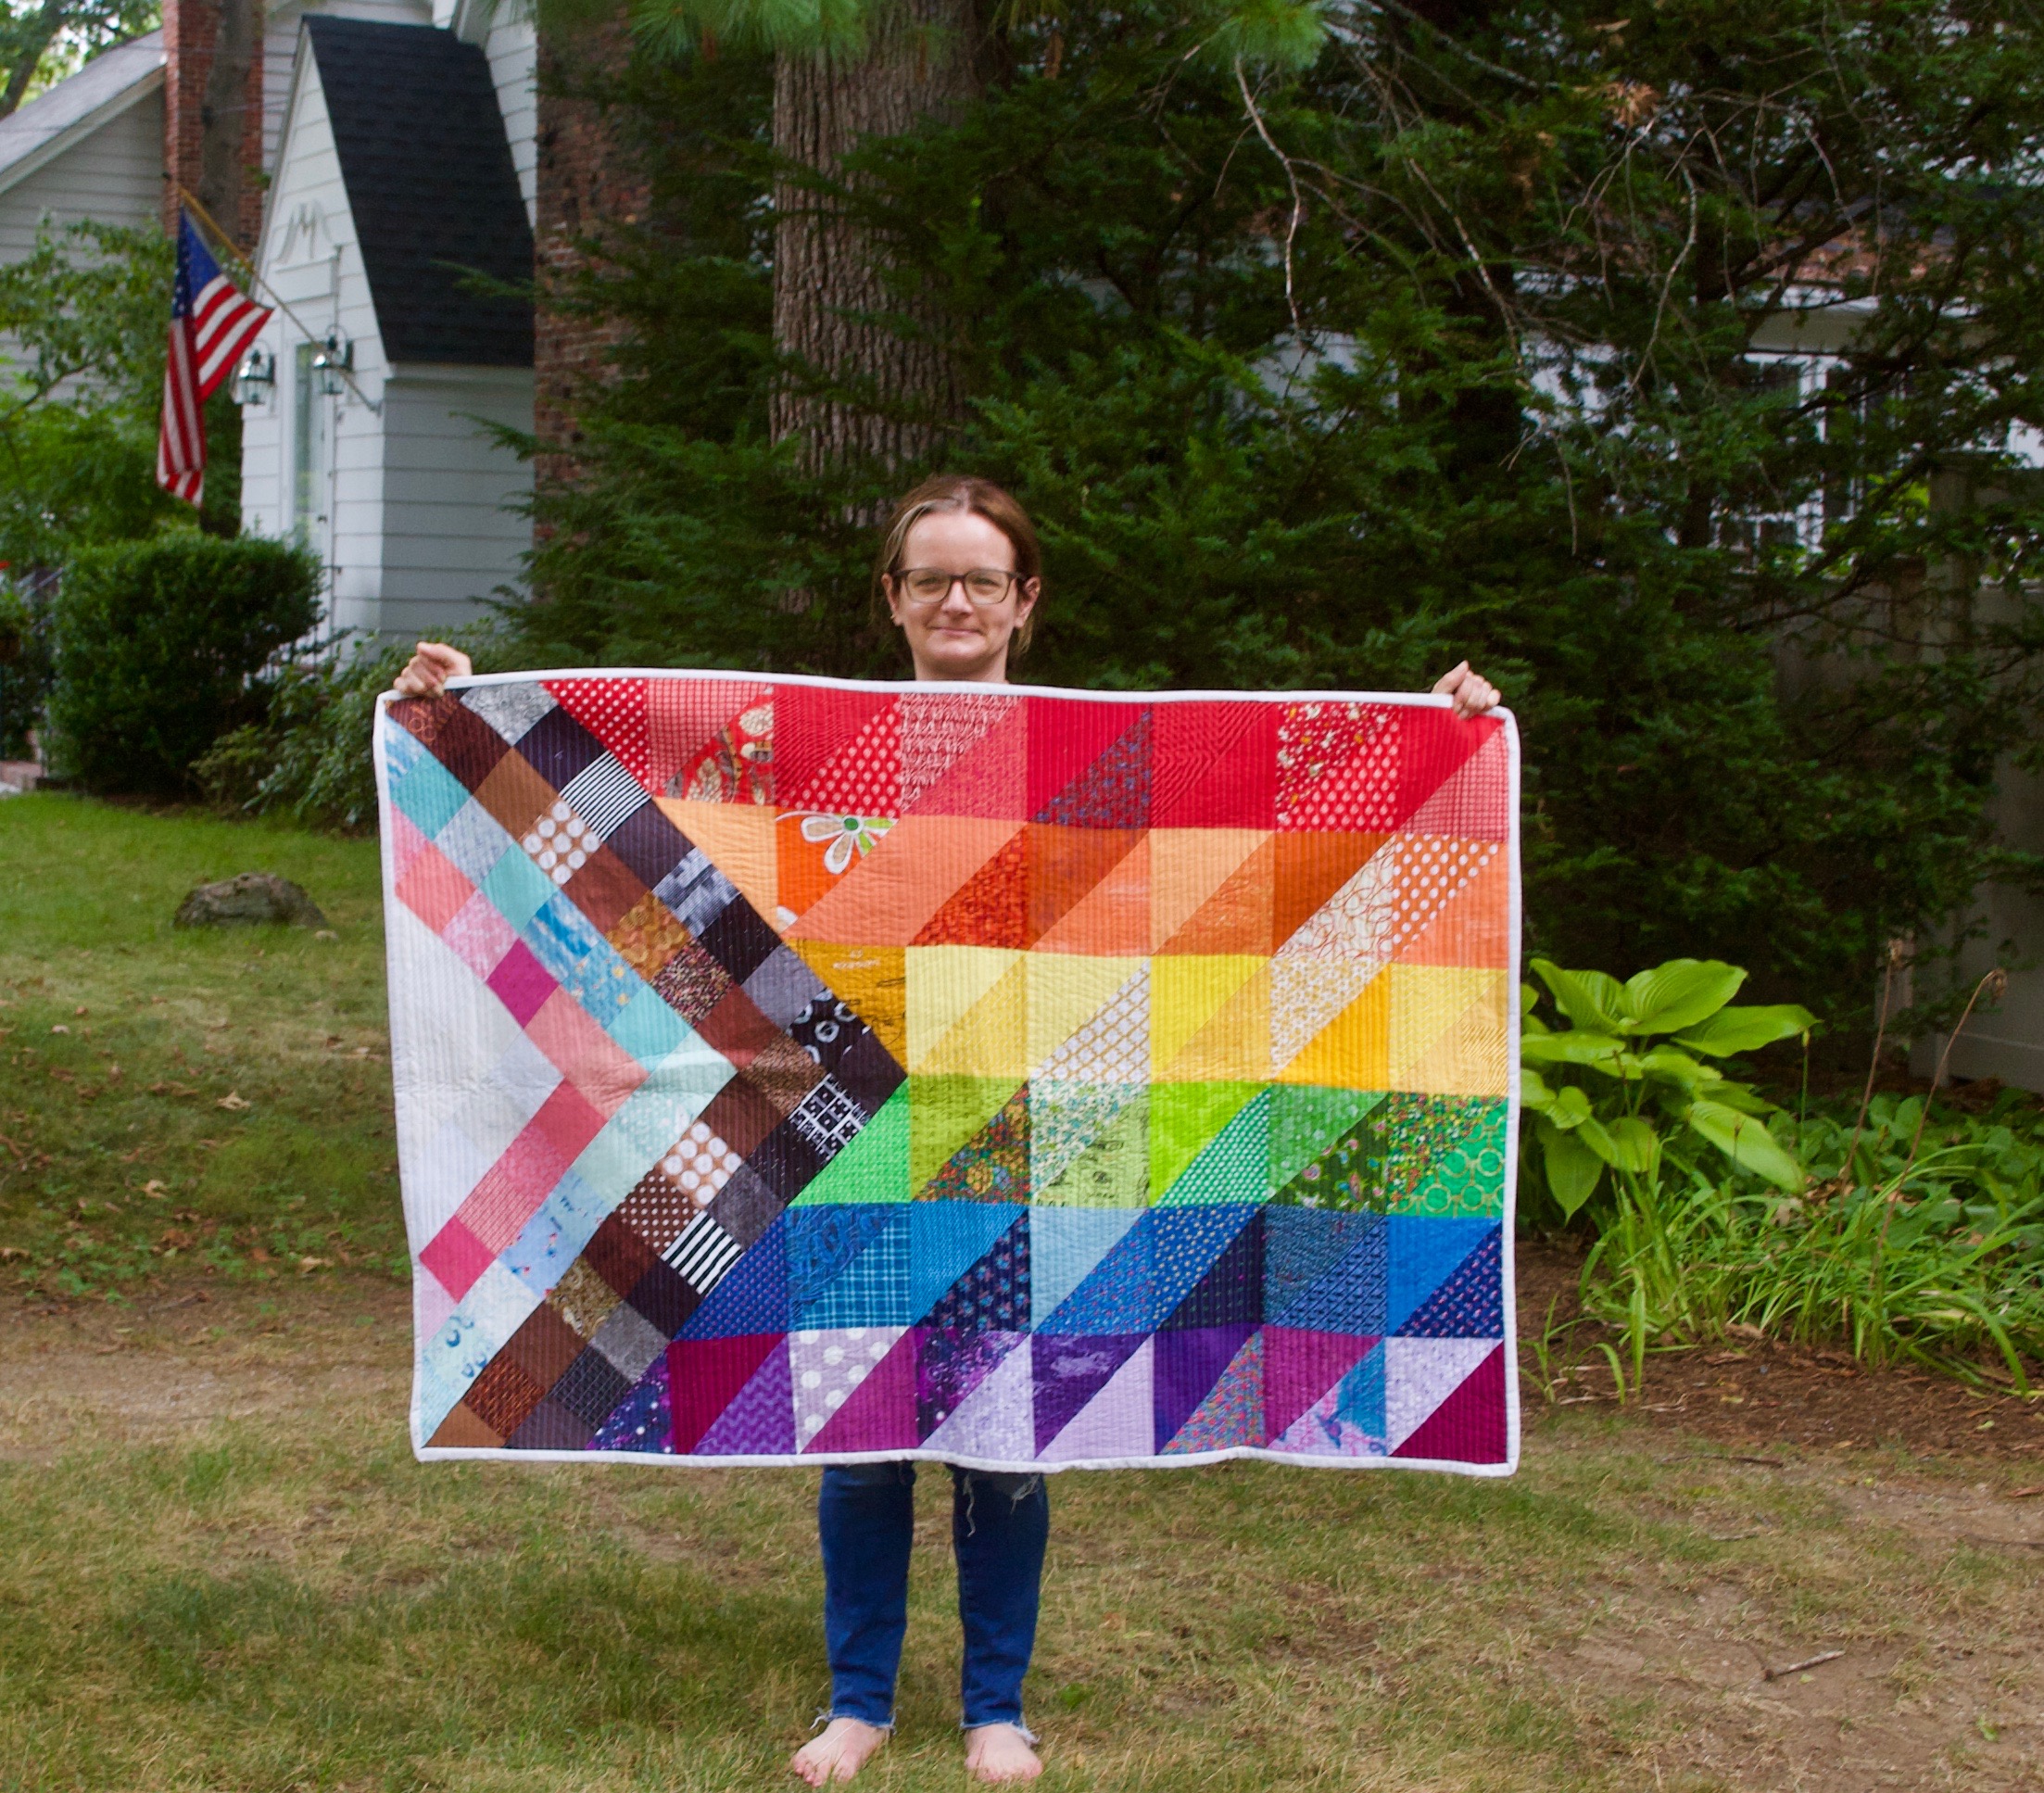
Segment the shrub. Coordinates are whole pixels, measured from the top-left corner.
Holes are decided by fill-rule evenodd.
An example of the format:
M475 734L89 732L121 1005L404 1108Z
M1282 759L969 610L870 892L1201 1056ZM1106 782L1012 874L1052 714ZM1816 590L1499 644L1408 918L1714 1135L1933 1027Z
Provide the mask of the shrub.
M193 789L192 767L222 733L259 715L265 699L254 677L280 648L309 631L317 617L318 564L312 557L285 544L263 539L225 540L183 532L79 552L68 565L53 610L54 675L48 713L57 769L96 792L173 796Z
M371 828L375 823L378 802L369 744L377 695L388 687L413 650L405 642L344 641L319 660L286 663L267 685L268 700L263 715L221 736L193 770L199 786L215 802L254 813L282 814L309 825L349 830ZM470 653L478 671L511 670L505 649L494 633L478 628L456 633L455 640Z

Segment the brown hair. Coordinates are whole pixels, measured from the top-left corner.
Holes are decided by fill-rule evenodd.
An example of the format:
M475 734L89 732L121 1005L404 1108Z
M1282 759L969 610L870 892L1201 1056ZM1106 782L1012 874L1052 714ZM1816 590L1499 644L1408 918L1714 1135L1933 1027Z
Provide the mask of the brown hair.
M873 595L877 615L888 615L885 580L899 570L908 534L918 521L937 511L966 512L983 517L1008 537L1013 549L1014 570L1021 585L1041 577L1041 553L1034 527L1025 510L1007 491L990 481L972 475L940 474L925 480L897 502L890 519L875 565ZM1011 645L1016 656L1026 651L1033 633L1034 610L1016 627Z

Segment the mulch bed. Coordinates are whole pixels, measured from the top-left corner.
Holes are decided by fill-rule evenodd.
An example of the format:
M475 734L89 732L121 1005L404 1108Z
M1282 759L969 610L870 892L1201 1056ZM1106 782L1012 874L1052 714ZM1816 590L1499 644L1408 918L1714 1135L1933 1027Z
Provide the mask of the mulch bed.
M2033 1401L1968 1386L1955 1378L1910 1367L1873 1370L1856 1364L1846 1352L1739 1339L1731 1345L1650 1354L1641 1392L1623 1405L1628 1416L1656 1426L1693 1433L1739 1451L1759 1452L1784 1445L1811 1448L1895 1448L1922 1458L1953 1457L2036 1460L2044 1482L2044 1398ZM1532 1345L1546 1326L1550 1302L1558 1319L1572 1315L1581 1259L1565 1246L1522 1239L1516 1247L1523 1396L1529 1420L1546 1411ZM1596 1331L1584 1325L1552 1362L1576 1364L1566 1385L1556 1390L1558 1403L1617 1408L1609 1370L1595 1345Z

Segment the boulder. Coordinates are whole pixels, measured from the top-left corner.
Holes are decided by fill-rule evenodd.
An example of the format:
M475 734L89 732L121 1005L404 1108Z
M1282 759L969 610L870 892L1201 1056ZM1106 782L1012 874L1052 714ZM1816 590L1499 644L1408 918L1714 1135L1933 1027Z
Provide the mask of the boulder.
M194 888L175 914L174 926L183 927L286 924L322 929L327 919L304 890L294 882L272 874L249 872Z

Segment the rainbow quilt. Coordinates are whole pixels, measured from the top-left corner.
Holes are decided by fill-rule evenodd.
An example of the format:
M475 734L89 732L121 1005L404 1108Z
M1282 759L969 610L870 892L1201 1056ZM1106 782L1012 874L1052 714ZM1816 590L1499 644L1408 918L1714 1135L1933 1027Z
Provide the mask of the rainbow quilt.
M1516 1060L1517 741L1508 715L1458 722L1440 700L1358 695L1131 694L669 673L574 673L473 679L432 701L386 700L377 721L397 1117L418 1323L412 1438L420 1456L789 1465L918 1457L1002 1470L1188 1465L1228 1458L1509 1473L1518 1453L1510 1266Z

